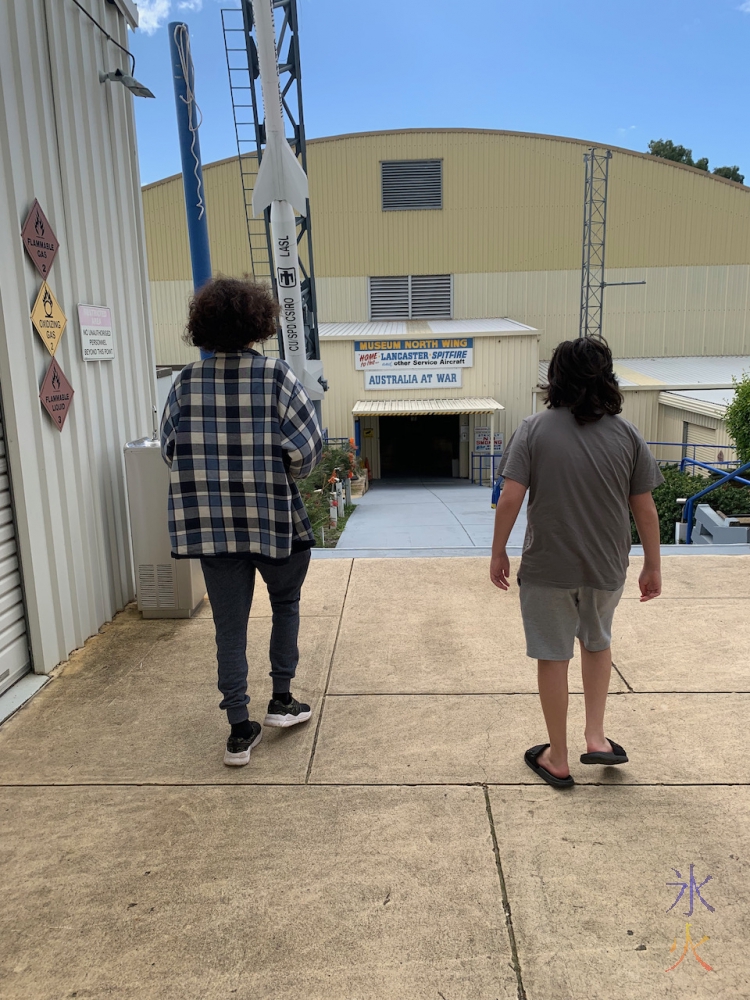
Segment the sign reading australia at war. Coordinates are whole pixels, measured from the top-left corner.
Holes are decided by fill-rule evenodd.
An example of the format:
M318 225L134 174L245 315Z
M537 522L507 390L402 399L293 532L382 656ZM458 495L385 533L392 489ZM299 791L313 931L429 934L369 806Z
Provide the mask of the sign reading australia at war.
M356 370L372 371L440 372L446 369L452 369L473 367L473 338L434 338L430 339L408 339L373 341L354 341Z
M48 221L37 200L35 199L22 229L22 236L24 247L43 278L47 277L59 247L59 243Z

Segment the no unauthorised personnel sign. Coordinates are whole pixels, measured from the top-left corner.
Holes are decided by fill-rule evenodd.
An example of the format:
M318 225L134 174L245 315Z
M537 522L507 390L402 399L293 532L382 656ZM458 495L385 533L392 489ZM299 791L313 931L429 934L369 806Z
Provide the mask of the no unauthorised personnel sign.
M42 285L32 310L31 317L33 325L51 355L54 356L55 352L64 332L67 320L60 306L46 281Z
M55 425L61 432L72 403L74 391L54 356L43 381L40 392L40 401L51 417Z

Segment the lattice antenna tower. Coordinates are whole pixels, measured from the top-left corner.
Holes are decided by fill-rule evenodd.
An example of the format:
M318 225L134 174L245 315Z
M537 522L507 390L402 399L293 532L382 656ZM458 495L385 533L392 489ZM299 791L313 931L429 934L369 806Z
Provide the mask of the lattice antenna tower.
M585 182L581 297L579 337L591 337L602 338L602 310L603 304L607 206L609 171L609 165L612 155L611 151L592 148L584 155L585 169Z
M269 283L277 295L270 224L270 208L265 211L263 218L254 218L252 208L252 194L265 144L265 137L258 61L251 0L241 0L241 7L221 11L250 255L253 276L257 279ZM281 93L286 121L292 132L287 138L307 173L307 164L301 76L297 0L273 0L275 15ZM301 287L307 355L310 359L320 357L309 199L306 217L297 217L297 238L303 282ZM276 353L283 356L280 338Z
M582 271L579 337L591 337L602 339L603 298L605 288L629 285L646 285L646 280L618 282L606 282L604 278L609 172L609 164L612 157L611 149L601 150L593 146L584 154L585 170L584 217L583 232Z

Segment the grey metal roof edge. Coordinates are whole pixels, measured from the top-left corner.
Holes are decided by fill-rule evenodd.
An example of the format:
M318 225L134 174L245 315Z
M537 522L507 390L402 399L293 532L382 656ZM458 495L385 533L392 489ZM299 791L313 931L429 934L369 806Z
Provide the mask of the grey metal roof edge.
M724 419L727 407L720 404L714 404L701 400L685 396L676 395L668 391L661 391L659 395L659 403L674 408L719 419ZM702 389L707 388L703 385Z

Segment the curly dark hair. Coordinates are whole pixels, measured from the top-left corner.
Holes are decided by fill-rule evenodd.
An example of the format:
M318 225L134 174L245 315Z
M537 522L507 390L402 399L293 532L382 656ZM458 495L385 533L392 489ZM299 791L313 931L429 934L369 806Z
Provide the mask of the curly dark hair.
M597 421L606 414L613 415L621 413L623 399L613 367L612 353L605 341L588 337L560 342L553 352L548 371L548 385L545 392L544 400L548 408L569 407L577 422L581 425Z
M190 301L188 321L184 337L187 344L212 352L233 352L238 351L250 344L267 340L276 334L279 307L268 287L249 279L240 279L218 276L212 279L197 292Z

